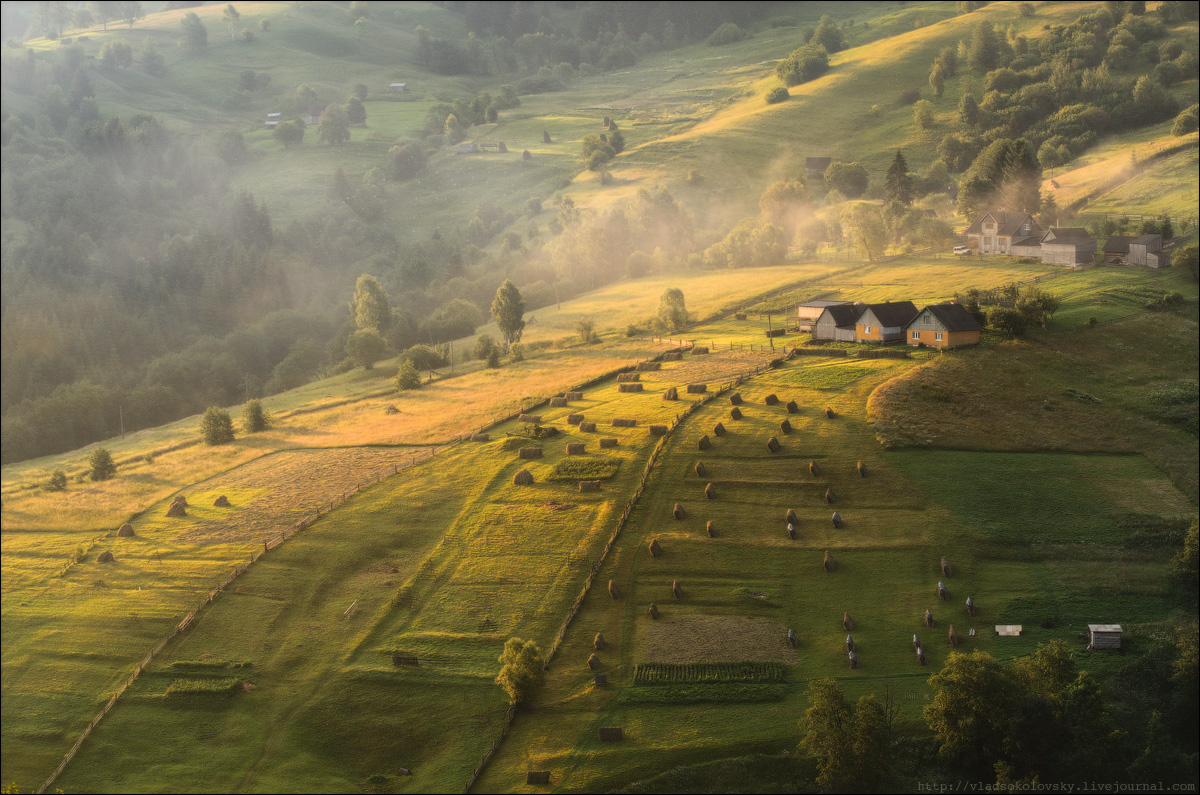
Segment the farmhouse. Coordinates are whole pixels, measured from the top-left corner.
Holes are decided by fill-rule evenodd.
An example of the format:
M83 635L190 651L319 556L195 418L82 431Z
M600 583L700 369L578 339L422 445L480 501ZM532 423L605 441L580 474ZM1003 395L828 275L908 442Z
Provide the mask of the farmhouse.
M911 346L925 345L930 347L949 348L978 344L981 330L980 323L959 303L944 303L925 306L906 327L907 344Z
M800 331L811 331L816 322L827 307L849 305L848 301L814 300L798 305L797 312L798 327Z
M1091 263L1097 245L1095 240L1084 228L1050 228L1043 237L1041 243L1041 259L1044 263L1073 266Z
M918 313L917 309L911 301L902 301L868 305L859 316L855 323L855 340L859 342L890 342L903 340L905 329Z
M1029 214L994 211L986 211L965 231L969 241L973 241L981 254L1011 254L1014 241L1024 242L1042 232L1041 228Z
M812 326L812 339L830 341L848 341L852 342L856 340L855 324L864 307L860 304L841 304L826 307Z

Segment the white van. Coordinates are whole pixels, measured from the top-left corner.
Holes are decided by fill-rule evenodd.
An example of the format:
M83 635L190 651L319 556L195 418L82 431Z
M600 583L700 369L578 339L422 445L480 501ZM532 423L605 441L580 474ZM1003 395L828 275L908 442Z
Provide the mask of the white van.
M971 249L967 246L954 246L953 252L955 256L968 256L972 253Z

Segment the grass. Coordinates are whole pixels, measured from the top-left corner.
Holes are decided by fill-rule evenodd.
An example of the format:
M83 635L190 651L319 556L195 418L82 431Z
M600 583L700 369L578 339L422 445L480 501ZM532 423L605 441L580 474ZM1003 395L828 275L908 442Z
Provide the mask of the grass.
M573 458L558 462L547 477L547 481L558 482L567 482L583 480L607 480L615 476L620 466L620 461L603 458L577 459Z

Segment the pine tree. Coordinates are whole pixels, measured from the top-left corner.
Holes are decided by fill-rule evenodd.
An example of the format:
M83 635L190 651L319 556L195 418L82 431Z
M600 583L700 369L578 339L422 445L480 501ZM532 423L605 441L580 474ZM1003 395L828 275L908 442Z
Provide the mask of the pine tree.
M421 386L421 381L420 376L411 359L406 358L401 363L396 376L395 381L397 390L404 391L416 389Z
M116 475L116 465L111 455L107 449L102 447L97 447L92 453L89 459L89 464L90 468L89 472L90 478L94 481L104 481L110 479Z
M905 206L910 206L913 199L913 187L906 161L901 151L897 150L895 157L887 173L885 183L888 200L900 203Z
M233 441L235 437L231 418L226 410L215 405L207 409L201 419L201 434L205 443L211 446L225 444Z

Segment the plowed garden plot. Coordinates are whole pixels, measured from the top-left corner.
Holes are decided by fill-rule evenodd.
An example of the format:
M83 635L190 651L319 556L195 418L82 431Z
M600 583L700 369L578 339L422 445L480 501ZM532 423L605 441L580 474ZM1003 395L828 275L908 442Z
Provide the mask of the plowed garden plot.
M411 462L417 454L411 449L365 448L315 449L287 451L263 457L199 485L205 495L250 490L260 493L224 516L214 511L199 512L191 518L189 526L174 540L178 543L251 543L264 541L334 501L365 482L389 475ZM200 504L211 504L211 498L203 502L192 500Z
M781 346L776 352L754 352L733 350L717 351L704 355L685 353L681 362L666 362L662 370L643 373L641 381L662 381L673 385L695 383L701 383L713 385L730 381L787 354Z
M774 620L736 616L688 616L672 621L663 621L646 624L640 651L642 658L647 661L675 663L708 662L776 661L795 664L797 653L787 642L787 628Z

